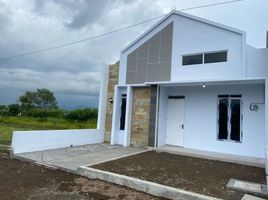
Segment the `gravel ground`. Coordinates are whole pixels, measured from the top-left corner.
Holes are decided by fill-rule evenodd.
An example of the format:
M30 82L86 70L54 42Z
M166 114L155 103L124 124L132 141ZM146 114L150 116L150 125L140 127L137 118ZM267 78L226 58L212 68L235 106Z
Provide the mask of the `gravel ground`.
M8 158L4 156L0 156L0 199L3 200L105 200L109 199L146 200L159 200L164 198L159 198L124 187L98 180L91 180L58 170L52 170L37 166L30 163Z
M159 153L151 151L116 160L93 166L95 168L129 176L162 184L177 188L179 188L215 197L232 200L241 199L244 193L228 190L226 186L230 178L265 184L265 172L263 168L249 166L224 162L177 155L166 153Z

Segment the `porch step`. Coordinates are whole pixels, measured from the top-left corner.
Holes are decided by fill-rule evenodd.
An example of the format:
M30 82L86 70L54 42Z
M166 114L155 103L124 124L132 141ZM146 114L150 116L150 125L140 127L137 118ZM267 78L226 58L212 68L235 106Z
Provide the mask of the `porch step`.
M241 200L263 200L265 199L254 196L246 194L246 196L245 194Z
M244 192L249 193L255 195L266 197L268 197L267 185L266 187L266 185L250 182L239 180L234 179L230 179L227 185L227 188L230 189Z

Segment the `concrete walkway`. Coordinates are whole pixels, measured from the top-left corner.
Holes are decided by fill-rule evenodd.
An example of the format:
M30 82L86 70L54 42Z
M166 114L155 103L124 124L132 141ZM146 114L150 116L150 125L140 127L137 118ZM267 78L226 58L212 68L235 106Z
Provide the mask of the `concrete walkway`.
M66 171L77 172L78 167L83 166L88 166L100 163L105 162L132 155L147 151L143 149L131 147L124 147L115 145L103 144L90 144L92 145L87 145L72 147L56 149L34 152L16 154L15 157L33 161L39 163L54 166L66 170Z

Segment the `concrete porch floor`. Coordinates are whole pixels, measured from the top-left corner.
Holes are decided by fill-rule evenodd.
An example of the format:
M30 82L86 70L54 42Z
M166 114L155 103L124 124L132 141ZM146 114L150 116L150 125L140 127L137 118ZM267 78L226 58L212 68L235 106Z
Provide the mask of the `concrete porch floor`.
M64 148L47 150L27 153L15 154L15 157L22 159L27 160L33 161L38 163L52 166L68 171L73 172L77 172L78 167L83 166L88 166L100 163L109 161L143 152L148 151L140 148L117 146L119 145L111 145L102 143L100 144L94 144Z
M246 165L260 167L264 168L265 164L263 163L265 163L264 159L251 157L235 155L220 153L207 151L201 150L192 149L175 146L169 145L165 145L163 146L155 147L154 150L160 152L164 152L181 155L201 158L229 162Z

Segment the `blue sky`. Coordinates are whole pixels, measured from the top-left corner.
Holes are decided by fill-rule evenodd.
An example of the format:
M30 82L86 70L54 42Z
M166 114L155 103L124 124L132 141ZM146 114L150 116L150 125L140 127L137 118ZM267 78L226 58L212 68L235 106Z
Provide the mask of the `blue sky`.
M224 0L119 0L104 0L100 1L88 0L12 0L0 0L0 57L8 56L67 43L103 33L167 13L172 9L179 9L226 1ZM96 107L98 103L98 95L100 79L100 68L105 64L116 62L119 58L120 50L156 22L151 22L109 36L49 52L33 55L12 60L0 61L0 104L7 104L16 102L18 96L22 94L27 90L34 90L38 88L47 88L54 92L58 100L60 106L68 109L84 107ZM188 13L246 31L248 44L260 48L265 46L265 35L268 28L268 0L246 0L241 2L187 11Z

